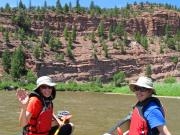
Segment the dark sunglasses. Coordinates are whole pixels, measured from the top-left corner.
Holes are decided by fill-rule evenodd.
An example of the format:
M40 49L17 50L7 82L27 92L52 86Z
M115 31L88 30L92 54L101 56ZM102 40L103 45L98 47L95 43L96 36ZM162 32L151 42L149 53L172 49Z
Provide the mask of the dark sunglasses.
M134 93L136 91L145 92L149 90L150 89L148 89L144 87L135 86L134 89Z
M40 88L44 89L48 89L46 88L51 89L53 88L53 87L46 85L41 85Z

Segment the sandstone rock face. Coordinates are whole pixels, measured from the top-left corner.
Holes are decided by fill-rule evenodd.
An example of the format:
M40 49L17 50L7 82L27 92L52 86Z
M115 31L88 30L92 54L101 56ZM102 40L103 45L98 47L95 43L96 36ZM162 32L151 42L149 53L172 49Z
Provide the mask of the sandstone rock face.
M31 52L27 51L26 64L27 68L31 69L35 72L37 72L38 76L45 75L51 75L56 81L60 81L64 82L71 79L78 81L87 81L91 78L96 76L101 77L104 82L112 79L112 75L118 71L124 71L126 75L128 80L135 79L140 75L145 75L145 69L148 64L151 64L152 68L152 75L155 79L159 80L168 75L172 75L178 78L180 77L180 63L175 64L169 59L173 56L179 57L180 53L178 52L163 54L155 54L155 56L153 51L149 52L144 49L141 45L136 42L132 40L129 41L129 48L125 48L127 49L126 55L123 54L118 50L113 49L113 46L111 42L107 42L109 50L110 58L106 58L102 57L103 52L102 47L98 44L97 48L98 60L92 59L92 43L82 40L84 35L91 33L93 31L97 31L98 24L102 21L104 25L105 33L108 33L109 27L112 25L117 25L122 19L113 18L109 18L91 17L87 15L78 15L70 14L66 15L51 13L49 13L42 16L43 19L37 19L38 15L29 14L32 21L31 30L35 33L37 37L42 35L44 27L49 27L52 34L58 37L64 41L63 36L63 31L66 26L70 31L75 25L77 30L77 43L74 43L74 51L75 61L67 60L64 62L58 62L55 60L50 58L53 53L48 52L46 49L44 59L39 61L34 59ZM172 29L171 30L171 34L175 33L178 28L180 28L180 13L174 11L158 10L151 13L143 13L142 15L123 21L125 25L125 29L130 35L138 31L148 36L156 35L159 36L164 34L164 29L166 25L170 25ZM17 26L13 24L11 20L11 14L6 14L0 13L0 25L10 30L11 31L15 31ZM11 39L11 45L14 46L18 45L21 42L13 41ZM4 44L3 43L3 37L1 32L0 35L0 45ZM67 44L65 41L63 44L65 48ZM65 49L60 51L65 53ZM2 53L1 49L0 53ZM156 50L157 48L153 49Z

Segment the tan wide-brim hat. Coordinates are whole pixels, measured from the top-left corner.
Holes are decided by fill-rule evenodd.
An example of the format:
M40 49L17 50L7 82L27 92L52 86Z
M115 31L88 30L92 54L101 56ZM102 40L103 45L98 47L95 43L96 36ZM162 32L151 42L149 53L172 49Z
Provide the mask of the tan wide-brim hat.
M152 89L154 95L155 93L156 95L156 92L153 86L153 82L152 79L147 77L142 76L140 77L139 78L135 83L130 83L129 87L131 91L135 92L133 91L135 91L135 86L142 87L149 89Z

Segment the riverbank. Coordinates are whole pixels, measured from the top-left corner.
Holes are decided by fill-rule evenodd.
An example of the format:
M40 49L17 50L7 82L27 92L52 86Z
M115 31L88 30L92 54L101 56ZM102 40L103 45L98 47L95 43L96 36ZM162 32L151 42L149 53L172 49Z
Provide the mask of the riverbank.
M57 91L86 91L95 92L112 93L129 94L133 94L129 89L128 85L127 85L120 87L115 87L112 83L104 84L97 82L78 83L76 82L70 81L72 82L62 83L57 83L57 85L56 87ZM178 97L180 97L180 82L175 82L177 83L155 83L154 85L155 90L156 88L156 92L158 96ZM18 83L12 83L12 85L16 86L19 88L23 88L28 90L32 90L34 89L36 85L34 84L19 85ZM0 84L0 88L2 91L7 84L1 83Z

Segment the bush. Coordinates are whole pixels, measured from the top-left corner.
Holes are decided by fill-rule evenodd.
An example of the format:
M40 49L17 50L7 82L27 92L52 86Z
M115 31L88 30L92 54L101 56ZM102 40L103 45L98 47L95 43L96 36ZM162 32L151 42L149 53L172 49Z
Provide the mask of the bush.
M168 76L164 78L164 83L176 83L176 78L171 76Z
M125 83L125 73L122 71L115 73L113 76L114 85L118 87L120 87L124 85Z

